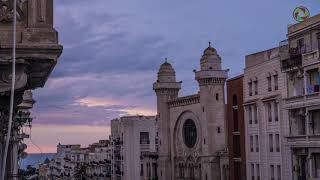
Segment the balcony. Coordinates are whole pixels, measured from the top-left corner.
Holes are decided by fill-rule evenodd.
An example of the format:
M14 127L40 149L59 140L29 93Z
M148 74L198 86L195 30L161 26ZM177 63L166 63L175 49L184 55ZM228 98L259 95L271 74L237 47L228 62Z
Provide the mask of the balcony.
M305 44L302 44L296 47L290 47L288 40L285 40L281 42L280 41L279 52L281 63L281 70L285 72L293 70L305 65L311 60L309 59L315 59L315 57L319 57L319 55L318 51L312 51L310 47Z
M140 144L140 148L141 152L151 151L150 150L150 144Z
M303 63L303 64L301 65L306 66L319 62L320 58L320 53L319 49L315 49L315 50L308 52L302 55Z
M299 110L291 110L290 113L290 119L289 117L290 125L290 134L287 138L289 144L297 146L303 146L314 145L318 144L320 146L317 142L319 142L320 140L320 109L307 111L307 114L306 111L302 108Z

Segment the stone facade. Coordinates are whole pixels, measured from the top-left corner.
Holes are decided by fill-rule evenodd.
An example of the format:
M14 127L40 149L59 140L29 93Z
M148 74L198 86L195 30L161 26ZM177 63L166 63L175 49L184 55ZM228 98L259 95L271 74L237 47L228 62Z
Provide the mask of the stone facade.
M209 45L209 46L204 52L200 61L201 71L195 71L195 78L198 82L200 90L197 94L180 98L178 94L181 87L181 82L176 82L175 72L172 66L167 62L161 65L158 74L158 80L154 83L153 88L157 96L157 129L159 141L158 175L160 180L197 179L211 180L212 179L227 179L227 173L228 166L226 138L225 113L225 102L224 87L227 76L227 70L221 70L221 59L216 50Z
M320 78L320 60L319 56L320 42L320 14L319 14L300 23L293 25L288 28L288 40L281 42L280 46L281 52L281 67L286 76L287 83L287 87L285 90L287 93L284 103L283 113L284 117L288 123L287 133L285 137L288 149L290 165L287 170L291 180L295 180L320 179L320 141L319 137L320 133L320 98L319 94Z
M111 121L111 134L113 159L112 160L112 179L117 180L127 180L152 179L156 179L157 175L157 164L155 164L155 160L157 157L156 130L156 122L154 116L125 116Z
M45 179L58 179L71 180L79 178L80 171L82 172L83 178L93 180L111 180L111 170L112 148L109 140L101 140L98 142L90 145L86 148L83 148L79 145L64 145L58 144L57 148L57 152L54 156L49 165L49 170L46 174Z
M16 48L16 71L14 105L14 117L19 114L19 109L18 105L23 102L23 98L26 90L32 90L43 86L51 73L62 51L62 47L58 42L58 33L53 27L53 0L17 0L17 25ZM12 56L13 34L12 30L14 14L13 13L13 1L9 0L0 0L0 125L0 159L1 163L3 154L2 150L4 145L9 116L9 98L11 89L12 75L11 67L12 61ZM20 122L13 124L13 128L12 139L7 160L7 171L0 174L4 173L8 176L15 177L12 179L17 179L17 162L19 158L26 156L17 152L24 152L16 147L25 136L25 134L18 134L18 133L25 121L21 119L15 119L14 122ZM27 102L31 108L33 103ZM27 121L31 122L29 117Z
M319 60L320 36L320 13L302 22L288 27L288 39L280 42L279 47L246 56L246 64L243 83L244 89L245 127L246 133L247 179L291 179L296 180L319 179L320 175L320 149L318 137L320 133L320 100L319 95L320 89L320 64Z
M272 179L290 179L288 175L288 155L284 137L287 133L288 129L288 124L281 112L283 105L283 99L286 95L286 81L285 74L281 71L280 67L279 48L276 48L260 52L246 56L246 64L243 83L244 91L245 124L246 138L247 179L259 179L263 180Z

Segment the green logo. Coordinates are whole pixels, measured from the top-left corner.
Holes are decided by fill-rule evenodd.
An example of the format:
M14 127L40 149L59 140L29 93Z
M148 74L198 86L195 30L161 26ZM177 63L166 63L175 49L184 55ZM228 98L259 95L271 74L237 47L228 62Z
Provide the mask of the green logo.
M297 22L301 22L305 20L310 17L310 13L308 9L307 8L303 6L298 6L300 7L295 8L293 13L293 17Z

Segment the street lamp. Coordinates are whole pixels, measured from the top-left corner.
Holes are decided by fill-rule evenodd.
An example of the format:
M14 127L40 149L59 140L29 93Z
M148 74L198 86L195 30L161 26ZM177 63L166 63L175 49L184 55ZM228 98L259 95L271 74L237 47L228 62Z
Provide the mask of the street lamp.
M12 76L10 102L9 118L8 129L6 139L4 152L3 156L1 180L5 180L6 168L7 157L9 145L11 137L11 132L13 117L14 96L15 83L16 77L16 66L15 68L16 62L15 64L16 58L16 31L17 11L17 4L16 0L13 0L13 44L12 63Z

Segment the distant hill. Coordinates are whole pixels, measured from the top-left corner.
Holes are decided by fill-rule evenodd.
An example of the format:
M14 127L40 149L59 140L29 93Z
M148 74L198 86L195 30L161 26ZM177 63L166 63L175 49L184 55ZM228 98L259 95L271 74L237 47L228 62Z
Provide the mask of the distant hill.
M30 154L24 159L20 161L20 169L26 169L27 166L30 165L37 168L39 163L43 163L46 159L47 157L50 161L53 158L54 154L55 153L43 153L41 154Z

